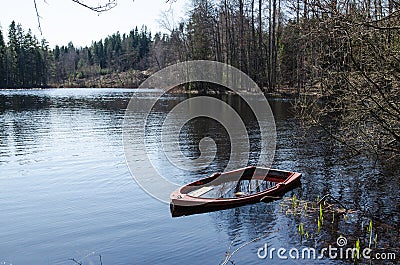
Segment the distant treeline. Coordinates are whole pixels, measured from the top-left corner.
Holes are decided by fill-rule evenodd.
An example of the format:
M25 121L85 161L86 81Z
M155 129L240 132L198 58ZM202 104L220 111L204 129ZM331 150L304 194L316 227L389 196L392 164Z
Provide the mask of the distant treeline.
M56 46L52 52L54 59L54 74L51 76L53 83L58 84L62 83L66 80L80 79L94 77L111 73L125 72L132 69L139 70L145 70L150 67L148 58L152 43L151 34L144 25L140 31L137 27L128 34L121 35L119 32L107 37L103 40L93 42L90 47L79 48L75 48L72 42L65 46Z
M51 50L46 40L39 41L34 35L33 37L31 30L25 31L20 24L12 22L8 31L8 41L6 45L3 34L0 28L0 87L7 88L40 87L45 87L49 85L61 85L70 82L73 80L107 74L113 72L121 72L133 69L143 70L148 68L149 64L147 58L151 48L152 40L151 33L144 27L139 31L137 27L128 34L121 35L117 33L107 37L103 40L93 42L90 47L79 48L75 47L72 42L65 46L57 46Z

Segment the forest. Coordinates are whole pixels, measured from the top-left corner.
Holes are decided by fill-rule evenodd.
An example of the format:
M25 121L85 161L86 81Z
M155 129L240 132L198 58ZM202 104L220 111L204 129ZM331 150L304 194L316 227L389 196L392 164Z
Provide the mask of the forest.
M399 25L398 3L394 0L337 1L305 0L273 0L269 1L241 0L192 0L187 21L181 21L174 29L171 25L167 14L160 20L168 33L157 33L153 35L144 25L139 32L137 27L128 33L116 33L101 40L95 40L87 47L74 47L72 42L60 47L50 48L44 39L40 41L28 29L27 33L20 24L12 22L8 29L8 43L4 41L3 31L0 31L0 87L37 87L60 84L66 81L99 75L112 72L123 72L129 70L148 70L152 72L179 61L202 59L219 61L235 66L246 73L268 92L272 92L283 87L296 88L299 93L304 89L313 87L317 91L333 85L344 86L331 82L346 82L337 78L348 73L373 71L374 65L381 64L386 60L386 66L396 63L399 46ZM391 73L397 69L393 68L375 82L392 84Z
M379 157L383 152L389 159L398 158L400 149L400 94L399 90L400 76L400 2L392 0L191 0L187 18L172 27L167 13L160 20L165 27L166 33L152 33L144 26L122 34L118 32L101 40L95 40L87 47L75 47L72 42L60 47L50 48L45 40L39 41L29 30L25 31L21 25L14 22L8 27L8 42L4 38L4 32L0 32L0 88L86 86L103 86L96 81L103 76L120 79L125 74L146 73L143 77L176 62L201 59L223 62L236 67L249 75L267 93L288 91L298 97L297 109L307 127L321 124L324 119L333 119L341 129L322 127L334 138L348 147L354 154L366 151ZM135 87L141 82L132 80L108 85ZM315 95L318 100L304 99L310 95Z
M103 40L95 41L88 47L75 47L71 41L65 46L55 46L52 50L44 38L41 42L28 30L26 33L21 24L17 24L12 21L8 31L8 44L5 43L3 34L0 31L0 87L11 88L20 88L43 87L52 86L56 87L65 86L72 86L76 80L103 75L113 72L123 72L132 69L145 69L150 65L147 63L152 43L152 38L150 32L144 27L139 31L137 27L128 34L124 34L121 36L119 32L107 37Z

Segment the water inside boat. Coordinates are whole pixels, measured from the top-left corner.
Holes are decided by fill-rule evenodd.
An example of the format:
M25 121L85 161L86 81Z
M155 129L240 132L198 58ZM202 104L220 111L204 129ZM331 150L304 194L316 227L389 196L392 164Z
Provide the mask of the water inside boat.
M215 183L218 185L207 185L199 186L195 189L193 189L189 192L187 194L194 197L205 198L236 198L262 192L275 186L278 183L275 181L253 179L251 180L229 181L221 183Z

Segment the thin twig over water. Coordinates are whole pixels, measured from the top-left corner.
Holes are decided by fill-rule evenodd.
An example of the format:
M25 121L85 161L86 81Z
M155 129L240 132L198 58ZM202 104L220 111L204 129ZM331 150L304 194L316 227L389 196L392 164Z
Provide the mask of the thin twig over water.
M231 253L230 252L231 246L232 248L233 242L235 240L232 240L228 250L226 253L226 257L222 264L220 265L225 265L229 263L227 262L233 262L230 260L234 254L238 252L238 251L246 246L263 238L269 235L270 234L269 232L264 234L263 235L253 239L247 242L246 242L241 245Z

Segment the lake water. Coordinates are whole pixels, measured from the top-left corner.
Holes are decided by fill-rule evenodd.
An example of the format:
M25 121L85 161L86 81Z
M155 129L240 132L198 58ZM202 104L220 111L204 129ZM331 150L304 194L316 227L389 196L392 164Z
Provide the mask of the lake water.
M126 105L133 96L139 102L154 97L153 90L107 89L48 89L44 90L0 90L0 264L76 264L72 259L85 264L101 264L99 254L104 265L131 264L221 264L231 244L231 252L244 243L266 233L265 237L242 248L230 259L236 264L303 264L304 260L259 259L256 251L266 243L275 248L300 247L297 224L304 223L311 232L316 221L285 214L281 209L281 201L255 204L222 211L172 218L168 206L151 197L136 184L126 165L122 141L122 127ZM285 195L312 201L325 194L331 194L348 207L357 211L345 219L339 217L303 245L322 245L336 241L339 234L348 237L349 244L365 236L365 228L371 219L378 234L378 249L399 251L400 203L400 180L394 171L362 158L339 159L345 151L322 139L319 132L304 134L296 120L289 100L271 99L270 104L274 113L277 130L277 147L273 167L281 169L303 172L302 186ZM214 120L200 119L183 128L179 144L186 155L196 157L199 152L196 148L199 140L207 134L212 136L217 144L217 156L211 168L189 174L175 173L162 156L157 156L157 134L147 134L150 149L154 143L152 158L167 172L171 172L171 179L183 184L224 168L230 144L226 142L226 133ZM163 98L159 114L152 117L157 121L172 106L185 99L186 95L170 95ZM324 259L323 264L352 264L352 261ZM257 135L257 126L249 122L250 134ZM225 100L240 106L234 96L226 96ZM321 260L307 260L307 264L321 264ZM257 144L253 142L254 152L257 153ZM250 155L250 162L258 158Z

